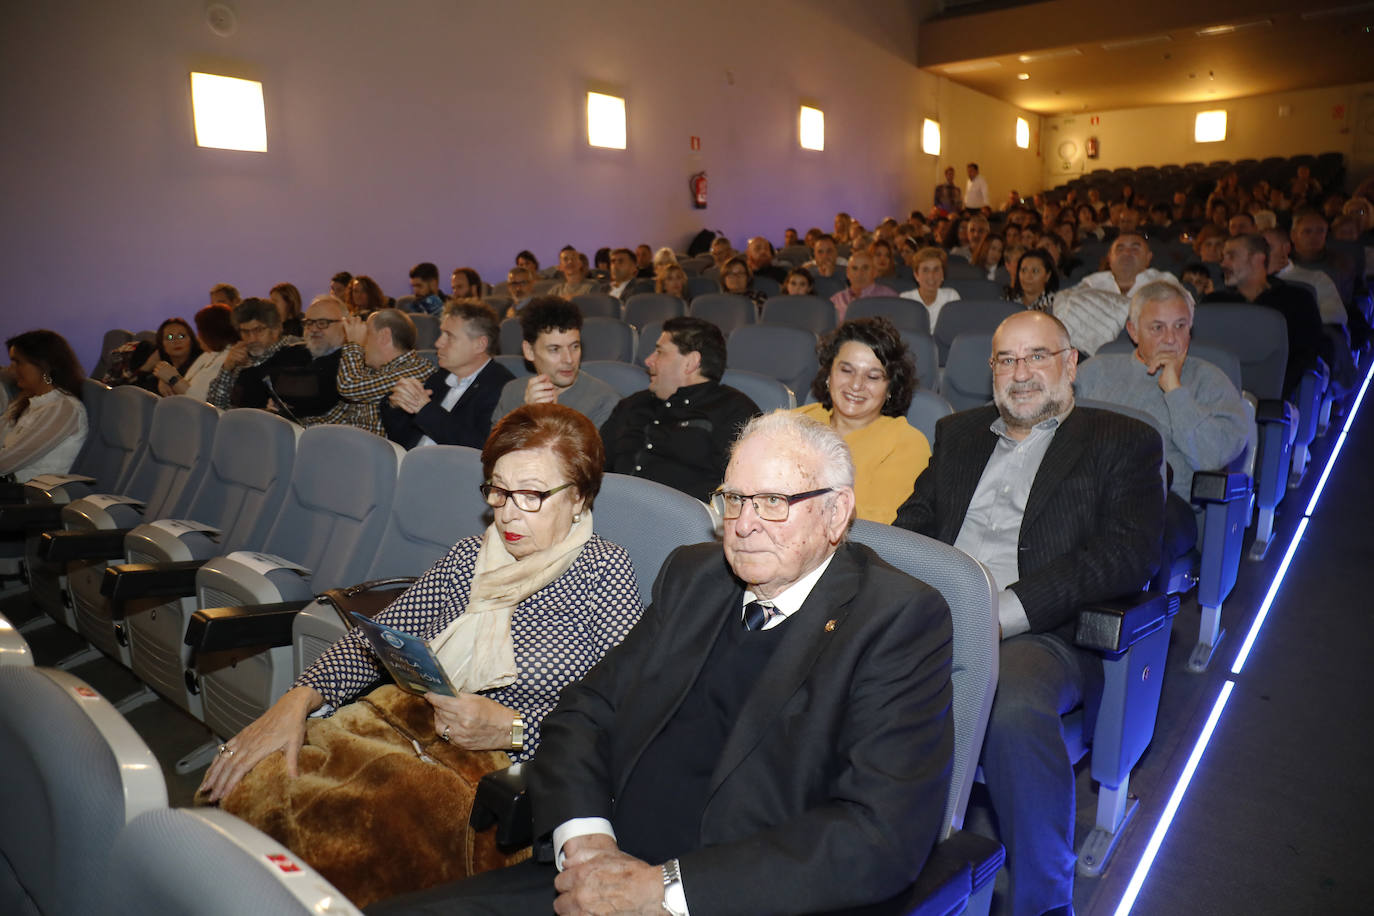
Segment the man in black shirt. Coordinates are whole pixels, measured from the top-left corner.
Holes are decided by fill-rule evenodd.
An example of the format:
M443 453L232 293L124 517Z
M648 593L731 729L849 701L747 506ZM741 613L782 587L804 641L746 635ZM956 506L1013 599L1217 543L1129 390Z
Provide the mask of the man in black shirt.
M741 392L719 383L725 367L726 341L717 326L698 318L680 317L666 321L653 353L644 360L650 375L649 388L621 400L600 430L606 451L607 471L652 479L704 501L723 478L730 445L743 423L760 412L756 404Z

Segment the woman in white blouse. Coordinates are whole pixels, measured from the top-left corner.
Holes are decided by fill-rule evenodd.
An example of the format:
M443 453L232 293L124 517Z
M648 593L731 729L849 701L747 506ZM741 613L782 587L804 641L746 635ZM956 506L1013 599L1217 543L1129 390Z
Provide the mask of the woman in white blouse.
M10 338L7 343L11 363L9 372L18 393L0 420L0 473L19 483L39 475L68 473L87 436L87 414L80 400L83 372L70 346L62 336L50 330L34 330Z
M960 293L955 289L942 287L948 256L944 250L936 247L927 247L919 250L911 257L910 263L918 284L917 288L901 293L901 297L916 300L925 305L928 311L930 327L934 331L940 311L946 303L960 299Z

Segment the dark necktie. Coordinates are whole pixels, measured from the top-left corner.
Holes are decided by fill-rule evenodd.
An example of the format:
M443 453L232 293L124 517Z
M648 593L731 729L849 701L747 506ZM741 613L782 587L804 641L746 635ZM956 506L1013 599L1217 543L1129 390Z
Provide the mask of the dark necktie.
M763 629L767 622L779 613L772 604L755 601L751 601L745 605L744 626L747 631L754 631Z

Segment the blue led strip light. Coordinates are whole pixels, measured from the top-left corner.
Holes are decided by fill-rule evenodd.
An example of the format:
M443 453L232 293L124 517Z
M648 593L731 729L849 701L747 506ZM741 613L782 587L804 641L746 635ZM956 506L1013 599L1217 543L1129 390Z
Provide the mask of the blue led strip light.
M1235 685L1234 677L1240 673L1256 640L1305 532L1337 458L1340 453L1374 375L1374 367L1367 373L1311 497L1228 677L1215 700L1210 714L1174 787L1164 811L1139 861L1113 916L1127 916L1131 911L1188 789L1197 767L1206 750Z

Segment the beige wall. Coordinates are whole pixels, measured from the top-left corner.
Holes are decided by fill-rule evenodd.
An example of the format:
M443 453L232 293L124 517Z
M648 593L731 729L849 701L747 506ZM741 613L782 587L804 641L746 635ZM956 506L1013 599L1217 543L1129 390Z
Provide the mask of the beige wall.
M1044 187L1052 187L1093 169L1204 162L1339 151L1349 156L1354 148L1352 131L1358 97L1374 88L1374 82L1291 92L1202 104L1192 104L1097 112L1045 119L1044 148ZM1199 144L1192 139L1196 112L1224 108L1228 113L1227 139L1222 142ZM1101 157L1093 161L1083 156L1086 138L1098 137ZM1074 145L1068 158L1058 154L1065 143Z
M940 121L942 137L941 152L937 158L920 153L919 173L930 188L943 180L944 168L952 165L956 171L956 180L962 189L967 180L965 165L975 161L988 184L993 208L1000 208L1009 191L1015 190L1025 197L1042 188L1043 172L1039 148L1041 117L937 76L922 72L921 101L928 114L921 115ZM1015 146L1016 117L1024 117L1030 125L1030 147L1024 151ZM923 209L930 208L930 192L922 200Z

